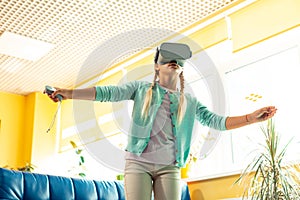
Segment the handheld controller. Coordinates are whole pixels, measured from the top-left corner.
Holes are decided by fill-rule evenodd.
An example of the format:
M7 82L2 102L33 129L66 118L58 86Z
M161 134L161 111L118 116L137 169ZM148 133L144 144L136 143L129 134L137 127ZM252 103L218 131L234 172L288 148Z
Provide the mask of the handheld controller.
M47 85L46 87L45 85L45 92L49 95L51 95L54 91L55 93L56 89L52 87ZM58 94L59 95L54 96L56 97L60 100L58 101L62 101L63 97L62 96Z

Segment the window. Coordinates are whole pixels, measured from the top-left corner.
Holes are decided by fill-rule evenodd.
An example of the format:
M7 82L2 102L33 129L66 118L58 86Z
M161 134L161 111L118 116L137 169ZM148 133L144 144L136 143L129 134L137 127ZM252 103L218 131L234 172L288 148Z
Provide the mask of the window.
M274 105L278 108L278 112L274 118L276 129L281 136L282 145L286 144L290 139L294 137L294 141L291 146L288 155L291 160L299 159L300 151L295 145L300 139L299 134L296 134L298 129L298 114L300 111L297 95L300 83L299 77L300 71L299 48L297 46L281 51L267 57L262 58L225 75L228 88L228 96L230 104L230 111L231 115L237 115L251 112L261 107L270 105ZM252 158L248 154L253 150L259 141L263 141L263 135L259 127L261 124L255 124L241 129L237 129L232 131L233 158L234 164L244 163L245 158Z
M227 111L229 116L243 115L251 112L264 106L273 105L278 108L277 114L274 118L276 125L276 129L281 136L281 145L285 145L293 137L293 141L288 149L286 161L300 161L300 152L299 148L300 140L300 136L298 133L298 114L300 111L298 95L300 81L299 77L300 71L300 43L299 36L300 28L296 28L292 30L233 54L229 55L227 50L221 45L214 47L219 49L215 54L219 59L218 69L221 74L224 85L227 103ZM201 179L239 173L254 155L249 153L255 149L258 142L263 142L263 135L259 127L264 123L259 123L226 132L222 135L208 157L198 162L192 173L192 178ZM222 63L222 55L228 55L224 63ZM198 100L202 101L204 97L201 95Z

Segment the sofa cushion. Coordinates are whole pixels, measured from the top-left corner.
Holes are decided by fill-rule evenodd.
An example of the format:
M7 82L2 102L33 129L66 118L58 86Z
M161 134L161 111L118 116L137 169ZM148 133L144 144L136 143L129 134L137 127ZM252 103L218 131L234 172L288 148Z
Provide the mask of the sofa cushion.
M49 184L48 177L46 176L42 176L38 174L30 173L23 173L23 185L22 187L24 188L23 193L23 198L26 199L32 199L32 197L35 197L37 199L49 199L50 197L49 188Z
M23 174L19 172L5 169L0 168L0 199L22 199L23 197L24 189L23 182L24 184Z
M67 177L62 177L58 176L48 175L49 185L49 191L51 199L69 199L71 200L75 199L75 195L72 179Z
M119 198L119 192L117 188L117 186L114 181L102 181L100 182L98 181L93 182L95 183L96 188L98 195L98 199L108 200L121 199L123 198Z

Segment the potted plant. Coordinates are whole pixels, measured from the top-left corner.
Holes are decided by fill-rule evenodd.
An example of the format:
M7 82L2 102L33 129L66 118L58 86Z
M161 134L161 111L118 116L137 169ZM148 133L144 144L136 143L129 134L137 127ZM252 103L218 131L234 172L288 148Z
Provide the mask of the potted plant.
M11 167L7 165L6 165L2 167L8 169L12 170L15 170L27 172L33 172L36 167L36 166L32 164L27 162L25 165L25 166L20 167L16 168Z
M187 178L191 178L191 176L193 176L195 172L195 168L197 168L199 163L198 161L199 161L200 154L200 150L202 146L202 138L195 138L195 139L192 144L190 148L190 151L188 156L187 161L184 167L181 168L181 178L183 179ZM207 134L210 135L210 133Z
M235 183L240 183L246 185L245 190L243 194L243 199L260 200L300 200L300 182L299 169L299 165L292 164L288 165L283 163L287 150L291 140L279 150L280 142L280 137L276 131L274 122L270 119L267 123L267 127L263 126L262 125L261 130L263 132L265 141L261 144L258 144L262 147L257 155L252 162L249 163L238 179Z
M190 176L190 174L192 169L193 163L194 165L197 161L197 158L193 152L192 151L189 155L188 160L185 166L181 168L181 177L182 179L187 178L191 177Z
M22 167L19 167L18 169L19 171L32 172L34 171L35 167L34 165L30 163L26 163L26 165Z

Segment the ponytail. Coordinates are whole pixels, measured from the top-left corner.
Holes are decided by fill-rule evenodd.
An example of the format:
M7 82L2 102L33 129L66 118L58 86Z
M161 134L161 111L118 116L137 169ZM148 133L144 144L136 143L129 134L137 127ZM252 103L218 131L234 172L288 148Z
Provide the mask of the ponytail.
M151 85L147 91L146 94L144 103L142 109L142 116L145 118L148 114L151 103L152 97L152 90L154 87L156 83L156 80L158 76L156 72L154 78L154 79Z
M179 125L181 123L184 115L185 114L186 106L185 98L184 93L184 78L183 73L182 71L179 75L180 81L180 99L178 107L178 115L177 120Z

